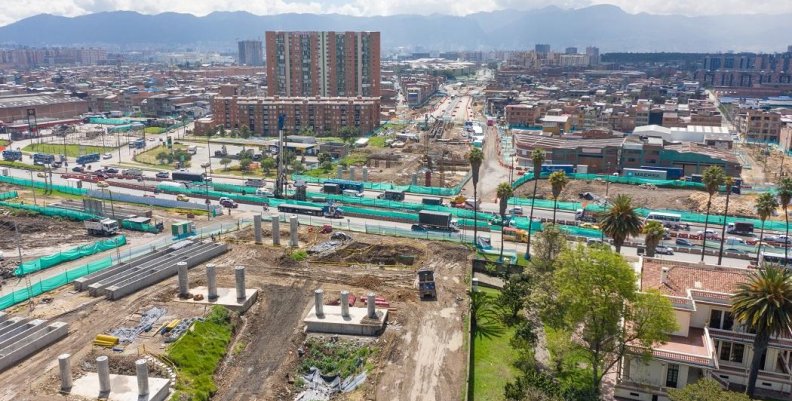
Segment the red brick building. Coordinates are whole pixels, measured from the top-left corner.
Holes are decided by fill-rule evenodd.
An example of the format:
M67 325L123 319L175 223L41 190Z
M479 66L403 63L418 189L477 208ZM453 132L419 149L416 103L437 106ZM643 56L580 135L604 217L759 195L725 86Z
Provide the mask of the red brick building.
M88 102L78 98L61 96L46 94L33 94L31 95L22 95L0 96L0 121L9 123L27 118L27 109L35 109L37 119L47 118L60 119L76 117L88 112Z

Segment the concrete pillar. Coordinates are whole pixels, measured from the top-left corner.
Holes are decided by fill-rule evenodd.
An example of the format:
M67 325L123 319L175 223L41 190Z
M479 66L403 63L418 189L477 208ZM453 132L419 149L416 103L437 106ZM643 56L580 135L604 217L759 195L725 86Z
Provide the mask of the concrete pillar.
M279 215L273 213L272 218L272 237L273 245L280 245L280 240L279 219Z
M258 244L262 244L262 229L261 224L262 222L261 215L254 215L254 227L255 243Z
M238 301L246 299L245 273L245 266L236 266L235 269L236 288L237 298Z
M365 165L362 169L362 181L366 182L367 180L368 182L368 167L366 166Z
M70 354L61 354L58 358L60 374L61 382L61 392L69 392L72 387L72 377L70 359Z
M183 298L187 297L189 292L188 285L188 266L186 262L177 262L178 272L179 297Z
M479 278L473 278L472 281L472 291L478 291Z
M340 298L341 307L341 311L342 317L349 317L349 292L347 291L341 291Z
M135 361L138 390L138 394L142 396L143 395L149 395L149 385L148 370L147 363L145 359L139 359Z
M415 186L416 184L417 186L417 173L413 173L411 179L411 185Z
M315 296L315 311L317 316L323 316L323 290L321 289L317 289L314 294Z
M371 318L376 319L377 317L376 313L375 294L373 293L368 293L367 298L367 303L368 317Z
M343 175L343 166L339 165L338 164L336 176L337 179L341 179Z
M100 394L107 394L111 391L110 384L109 361L107 356L100 356L96 358L97 365L97 369L99 381Z
M212 301L218 298L217 290L216 271L215 272L216 264L207 264L206 267L207 280L208 292L208 300Z
M297 215L291 215L290 218L290 247L297 247L299 244L299 221Z
M350 166L349 169L349 179L354 181L355 179L355 168L354 166Z

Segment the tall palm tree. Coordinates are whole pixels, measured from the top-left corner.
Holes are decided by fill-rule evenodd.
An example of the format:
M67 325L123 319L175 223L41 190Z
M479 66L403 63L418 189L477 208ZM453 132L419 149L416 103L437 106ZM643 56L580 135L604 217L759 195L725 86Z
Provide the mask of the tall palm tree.
M785 227L785 259L788 258L788 251L789 222L788 207L792 199L792 178L786 177L781 179L777 186L778 190L778 196L780 201L780 205L784 210L786 224Z
M735 319L745 325L748 330L755 333L753 345L753 353L748 380L747 393L751 399L754 395L757 377L762 357L767 349L770 338L790 331L792 324L792 271L782 267L767 266L751 273L747 282L740 284L737 291L732 297L732 311Z
M555 224L556 220L557 200L564 188L568 183L568 179L563 171L556 171L549 175L548 181L549 181L551 185L552 194L554 199L553 218L553 224Z
M725 180L725 174L723 169L719 166L711 166L704 170L702 177L702 182L708 195L708 199L706 211L706 216L704 230L704 237L702 242L701 261L704 261L706 242L708 234L707 231L711 205L712 196L718 192L720 186L724 184Z
M508 201L513 195L513 190L510 183L505 182L498 185L497 190L497 196L499 200L499 209L501 220L501 225L502 231L507 225L505 219L506 212L508 205ZM501 235L501 245L499 261L503 262L503 258L504 242L503 235Z
M635 208L632 204L632 198L623 194L618 194L614 200L610 209L606 211L600 223L600 227L603 232L613 239L613 243L616 248L616 252L619 253L622 246L628 236L636 236L641 232L642 224L641 219L636 212Z
M770 217L779 205L775 196L772 193L764 192L757 198L755 206L757 213L762 223L761 228L758 248L757 249L757 263L758 265L761 252L765 223L766 219Z
M665 228L660 222L656 221L649 221L643 226L642 231L645 235L645 239L646 255L649 257L654 257L657 246L663 238L665 234Z
M531 210L529 216L529 223L528 236L526 248L526 259L530 259L530 251L532 228L534 208L538 183L541 175L541 167L545 160L545 153L543 149L537 148L532 151L531 156L533 167L534 188L531 203Z
M718 265L721 265L724 247L724 243L726 239L725 234L726 234L727 218L730 196L732 191L733 181L732 177L726 177L725 181L726 191L726 200L724 212L724 216L722 228L720 246L719 248Z
M484 156L482 151L478 148L473 148L468 155L468 160L471 167L471 171L473 184L474 188L474 204L477 208L478 203L477 200L477 186L479 179L479 175L480 169ZM479 210L474 210L474 245L477 240L477 219L478 211Z

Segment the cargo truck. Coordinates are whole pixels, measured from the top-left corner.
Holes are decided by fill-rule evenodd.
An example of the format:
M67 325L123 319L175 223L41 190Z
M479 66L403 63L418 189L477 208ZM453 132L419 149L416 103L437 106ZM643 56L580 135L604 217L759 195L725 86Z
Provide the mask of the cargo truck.
M436 299L436 287L434 277L434 271L428 267L424 267L417 271L418 279L418 287L421 299L427 298L432 299Z
M459 231L457 223L452 217L451 213L421 210L423 211L419 211L419 220L418 224L414 224L411 229L414 231L425 231L429 230L442 231L455 232Z
M118 232L119 228L118 222L115 220L107 218L101 219L95 218L93 219L85 220L84 225L90 235L103 236L110 236L114 235Z
M583 209L577 209L575 213L575 220L585 222L598 223L601 217L601 213L587 210Z
M443 201L442 198L424 197L426 198L422 198L422 204L428 205L441 206L443 205Z
M171 179L175 181L201 182L205 180L205 175L202 173L195 173L183 170L176 170L171 173Z
M391 200L396 201L403 201L405 198L405 191L396 191L388 190L377 196L377 199Z
M753 223L745 222L735 222L733 223L728 223L726 231L730 234L740 235L747 236L753 236L754 227Z

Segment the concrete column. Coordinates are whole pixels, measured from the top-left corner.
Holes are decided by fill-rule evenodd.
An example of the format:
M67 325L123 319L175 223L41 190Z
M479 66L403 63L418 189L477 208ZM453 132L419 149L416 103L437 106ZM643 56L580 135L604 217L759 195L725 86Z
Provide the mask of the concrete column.
M245 273L245 266L236 266L235 269L236 288L237 298L238 301L246 299Z
M318 289L314 291L315 299L315 311L317 316L323 316L323 291L322 289Z
M479 278L474 278L473 277L471 287L472 285L472 291L478 291Z
M272 217L272 237L273 245L280 245L280 240L279 219L279 215L277 214L273 214Z
M262 222L261 215L254 215L254 227L255 243L258 244L262 244L262 229L261 224Z
M98 374L100 391L100 395L104 395L108 394L111 390L110 385L109 361L107 356L100 356L96 358L97 366L97 370Z
M367 298L367 303L368 317L376 319L377 317L376 313L375 294L373 293L368 293Z
M147 363L145 359L139 359L135 361L138 390L138 394L142 396L143 395L149 395L149 385L148 370Z
M186 262L177 262L178 272L179 297L183 298L187 297L189 292L188 285L188 266Z
M338 165L337 169L336 176L337 179L341 179L343 175L343 166L339 165Z
M411 179L411 185L417 185L417 173L413 173Z
M349 317L349 292L347 291L341 291L340 298L341 307L341 311L342 317Z
M291 215L290 218L290 246L295 247L299 246L299 221L297 215Z
M70 354L61 354L58 358L60 374L61 382L61 392L69 392L72 387L72 377L70 359Z
M367 180L368 182L368 167L366 166L365 165L362 169L362 181L366 182Z
M350 166L349 169L349 179L354 181L355 179L355 168L354 166Z
M207 264L206 267L207 280L208 292L208 300L212 301L218 299L217 288L216 273L215 269L216 265L214 264Z

